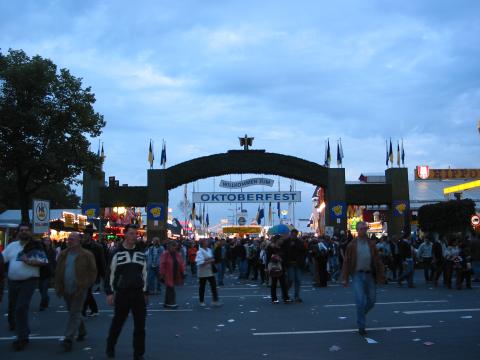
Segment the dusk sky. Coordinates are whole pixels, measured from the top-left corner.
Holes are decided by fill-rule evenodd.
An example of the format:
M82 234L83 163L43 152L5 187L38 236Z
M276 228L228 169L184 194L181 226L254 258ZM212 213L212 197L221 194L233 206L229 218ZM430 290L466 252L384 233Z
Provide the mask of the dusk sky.
M107 156L104 169L107 176L115 175L123 183L145 186L149 139L155 143L155 167L159 168L161 140L166 139L168 166L198 157L239 148L237 137L247 134L255 137L253 148L292 155L323 164L325 139L330 138L334 167L336 140L342 138L347 180L357 180L361 173L382 173L385 169L385 139L403 140L410 177L416 165L429 165L434 168L477 168L480 143L477 122L480 118L480 1L301 1L73 1L4 1L0 2L0 47L2 52L12 49L22 49L30 56L38 54L69 70L96 94L95 109L104 115L107 124L101 137ZM297 210L297 218L309 218L313 185L296 183L304 200ZM211 224L229 216L229 205L209 206ZM170 205L178 216L183 189L179 188L170 192ZM201 190L213 190L213 179L197 183ZM254 218L257 205L250 205L249 216ZM289 180L283 179L282 190L288 190ZM92 150L97 151L98 139L93 139ZM229 176L215 179L216 185L221 179L230 180ZM232 180L240 180L240 175L232 175Z

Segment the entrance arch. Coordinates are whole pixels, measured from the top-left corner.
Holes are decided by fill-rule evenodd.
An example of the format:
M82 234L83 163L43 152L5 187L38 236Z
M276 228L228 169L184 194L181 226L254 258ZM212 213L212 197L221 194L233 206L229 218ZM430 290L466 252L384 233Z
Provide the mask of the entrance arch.
M83 204L98 208L120 206L140 206L161 205L165 213L168 208L169 190L196 180L230 174L256 174L277 175L323 187L326 191L326 203L325 224L338 231L346 229L346 205L361 202L375 203L379 202L390 205L389 233L398 234L409 225L409 218L403 217L403 219L393 216L394 205L400 201L408 203L408 174L405 168L391 168L386 170L386 184L368 184L354 185L345 183L345 168L328 168L316 163L292 156L276 153L269 153L264 150L231 150L227 152L196 158L165 169L150 169L147 173L148 182L146 186L105 186L105 173L95 176L84 173L83 183ZM147 219L148 237L158 236L166 238L167 228L166 216L159 220Z

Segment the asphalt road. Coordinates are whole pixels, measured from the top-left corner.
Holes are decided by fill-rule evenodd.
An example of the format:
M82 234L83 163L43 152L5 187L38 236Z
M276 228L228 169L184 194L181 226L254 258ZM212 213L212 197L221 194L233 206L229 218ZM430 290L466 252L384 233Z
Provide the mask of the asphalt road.
M367 318L367 338L357 335L352 289L333 285L322 289L310 287L310 276L305 276L302 288L303 304L270 304L269 289L253 281L239 281L233 276L227 276L226 286L219 289L224 306L220 308L200 308L198 304L196 280L188 278L185 286L177 289L178 310L163 310L163 295L151 297L147 320L147 346L146 359L323 359L439 359L480 359L480 283L474 283L474 290L450 290L442 288L435 289L420 281L422 273L417 272L417 288L411 289L388 285L377 288L377 304ZM11 350L12 333L8 331L6 317L0 318L0 359L106 359L104 353L105 341L112 314L111 308L106 305L104 294L95 295L102 311L99 316L87 319L88 336L83 343L75 343L72 353L63 353L59 345L66 321L65 305L51 293L51 308L44 312L37 312L40 296L35 293L31 309L32 340L25 351L16 353ZM132 322L131 317L125 325L116 350L118 359L132 359ZM6 311L6 300L1 306L2 314Z

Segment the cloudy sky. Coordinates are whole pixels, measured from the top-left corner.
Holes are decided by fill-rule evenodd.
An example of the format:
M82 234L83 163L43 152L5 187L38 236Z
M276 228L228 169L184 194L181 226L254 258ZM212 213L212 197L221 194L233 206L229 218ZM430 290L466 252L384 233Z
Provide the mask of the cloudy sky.
M254 148L296 156L322 163L324 158L324 140L330 137L332 148L341 136L344 145L346 177L355 181L362 172L383 172L385 168L385 139L404 139L407 165L412 176L416 164L457 168L479 167L480 139L476 126L480 116L480 1L366 1L213 1L118 1L4 1L0 2L0 47L3 53L11 47L52 59L58 66L68 68L96 93L96 110L104 115L107 123L102 136L107 157L105 165L107 176L115 174L122 184L141 185L146 184L147 152L150 137L156 144L156 167L159 167L161 140L167 140L168 166L197 157L237 148L237 137L247 133L255 138ZM226 206L217 206L212 212L213 222L227 215ZM171 191L171 205L177 213L182 190ZM309 199L314 187L298 183L304 199ZM309 217L309 201L304 201L296 217ZM212 190L214 182L210 179L197 184L201 190ZM287 189L288 180L283 179L282 188Z

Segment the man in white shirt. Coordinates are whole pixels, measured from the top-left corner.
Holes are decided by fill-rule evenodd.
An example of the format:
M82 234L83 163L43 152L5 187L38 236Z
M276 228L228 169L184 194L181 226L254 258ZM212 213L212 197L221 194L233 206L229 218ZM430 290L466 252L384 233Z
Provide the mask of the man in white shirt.
M14 351L22 351L28 343L30 330L28 320L28 315L30 303L35 290L38 286L39 272L39 267L48 264L47 258L41 243L32 239L31 234L31 229L29 224L20 224L18 228L18 240L11 243L7 246L3 253L4 261L9 264L8 272L9 294L9 312L8 317L11 330L16 329L17 334L17 338L12 344Z

